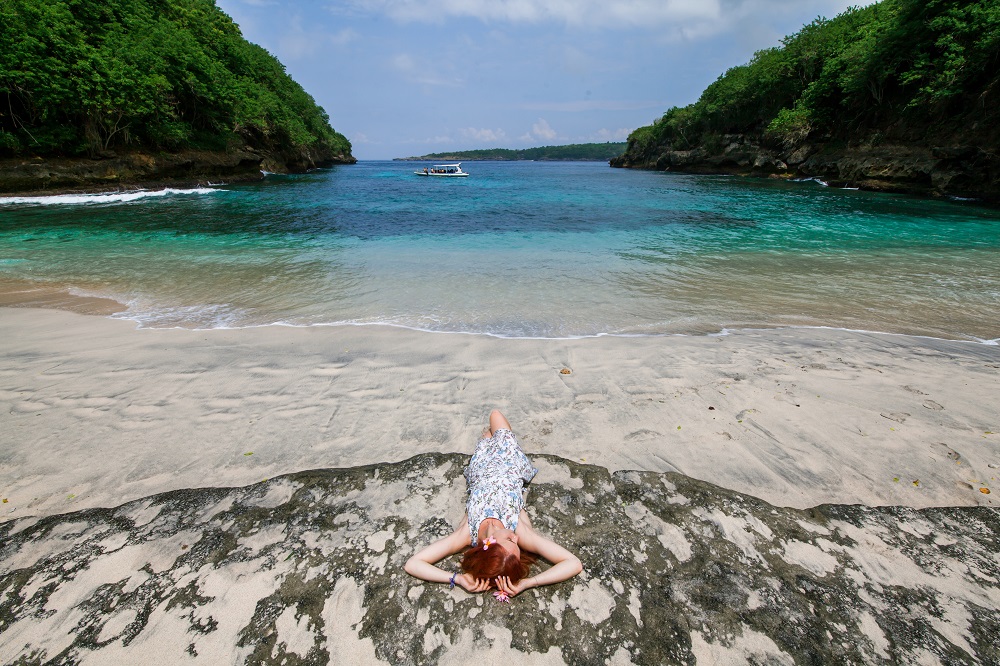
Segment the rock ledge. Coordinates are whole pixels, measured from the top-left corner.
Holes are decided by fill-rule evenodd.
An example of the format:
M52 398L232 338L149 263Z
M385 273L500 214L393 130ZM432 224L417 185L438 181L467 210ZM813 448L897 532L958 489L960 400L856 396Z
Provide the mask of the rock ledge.
M109 508L0 523L0 663L9 664L137 663L154 657L163 662L325 664L332 660L413 664L468 661L504 651L540 663L606 664L783 663L999 663L1000 659L1000 516L993 508L973 507L916 510L895 507L823 506L804 511L778 507L677 474L609 471L551 456L532 456L540 471L526 502L535 526L580 555L586 571L568 582L523 593L509 604L412 579L400 567L418 547L449 532L463 509L465 455L425 454L400 463L294 473L246 487L174 491Z

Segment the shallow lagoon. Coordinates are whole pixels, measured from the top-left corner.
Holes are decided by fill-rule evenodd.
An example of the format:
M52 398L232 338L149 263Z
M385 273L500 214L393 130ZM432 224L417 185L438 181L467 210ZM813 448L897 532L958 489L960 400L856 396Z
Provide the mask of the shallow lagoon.
M820 326L994 341L1000 334L1000 212L971 203L833 189L818 184L616 170L602 163L467 162L468 179L426 179L412 175L416 163L364 162L298 176L269 176L262 182L145 196L104 196L9 200L0 206L0 280L114 299L128 306L120 315L148 327L218 328L280 324L389 324L435 331L479 333L511 337L573 337L607 334L704 334L745 327Z

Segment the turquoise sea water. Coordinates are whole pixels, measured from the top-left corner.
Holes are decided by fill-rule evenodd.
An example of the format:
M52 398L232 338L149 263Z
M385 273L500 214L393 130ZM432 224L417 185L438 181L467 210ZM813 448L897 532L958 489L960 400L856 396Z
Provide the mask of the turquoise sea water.
M412 175L417 163L364 162L297 176L269 176L260 183L132 195L0 200L0 279L113 298L129 307L120 315L148 327L214 328L282 324L391 324L435 331L480 333L513 337L570 337L606 334L703 334L744 327L823 326L995 341L1000 335L1000 211L971 203L839 190L812 182L796 183L619 170L602 163L465 163L468 179L428 179Z

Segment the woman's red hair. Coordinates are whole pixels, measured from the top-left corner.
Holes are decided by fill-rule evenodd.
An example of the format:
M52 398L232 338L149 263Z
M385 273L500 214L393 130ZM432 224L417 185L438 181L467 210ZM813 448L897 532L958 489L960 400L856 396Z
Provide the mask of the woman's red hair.
M506 550L498 544L494 544L484 551L482 545L473 547L466 551L461 562L462 570L478 579L486 579L495 583L496 578L502 576L508 577L512 583L516 583L526 576L535 560L535 556L521 549L520 557Z

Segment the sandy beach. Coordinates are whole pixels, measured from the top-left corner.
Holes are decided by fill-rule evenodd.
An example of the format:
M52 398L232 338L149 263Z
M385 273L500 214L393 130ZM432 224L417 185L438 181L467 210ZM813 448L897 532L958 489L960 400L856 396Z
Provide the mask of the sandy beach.
M134 323L65 311L0 307L0 495L0 664L30 658L71 663L468 663L665 663L991 663L998 647L990 629L1000 616L994 465L1000 463L998 411L1000 346L822 329L739 331L726 336L518 340L373 327L272 327L236 330L136 330ZM508 605L413 579L401 568L416 546L448 533L463 511L462 468L490 407L505 411L539 471L525 506L536 525L582 558L584 572L567 582L524 593Z
M928 506L994 505L1000 450L1000 346L822 329L739 331L726 336L517 340L468 335L433 334L388 327L270 327L235 330L137 330L131 322L45 309L0 307L0 337L4 340L0 373L0 484L4 519L110 506L172 489L245 485L284 473L400 461L424 452L468 453L491 407L505 411L527 452L556 455L613 470L676 471L781 506L804 508L826 503Z

